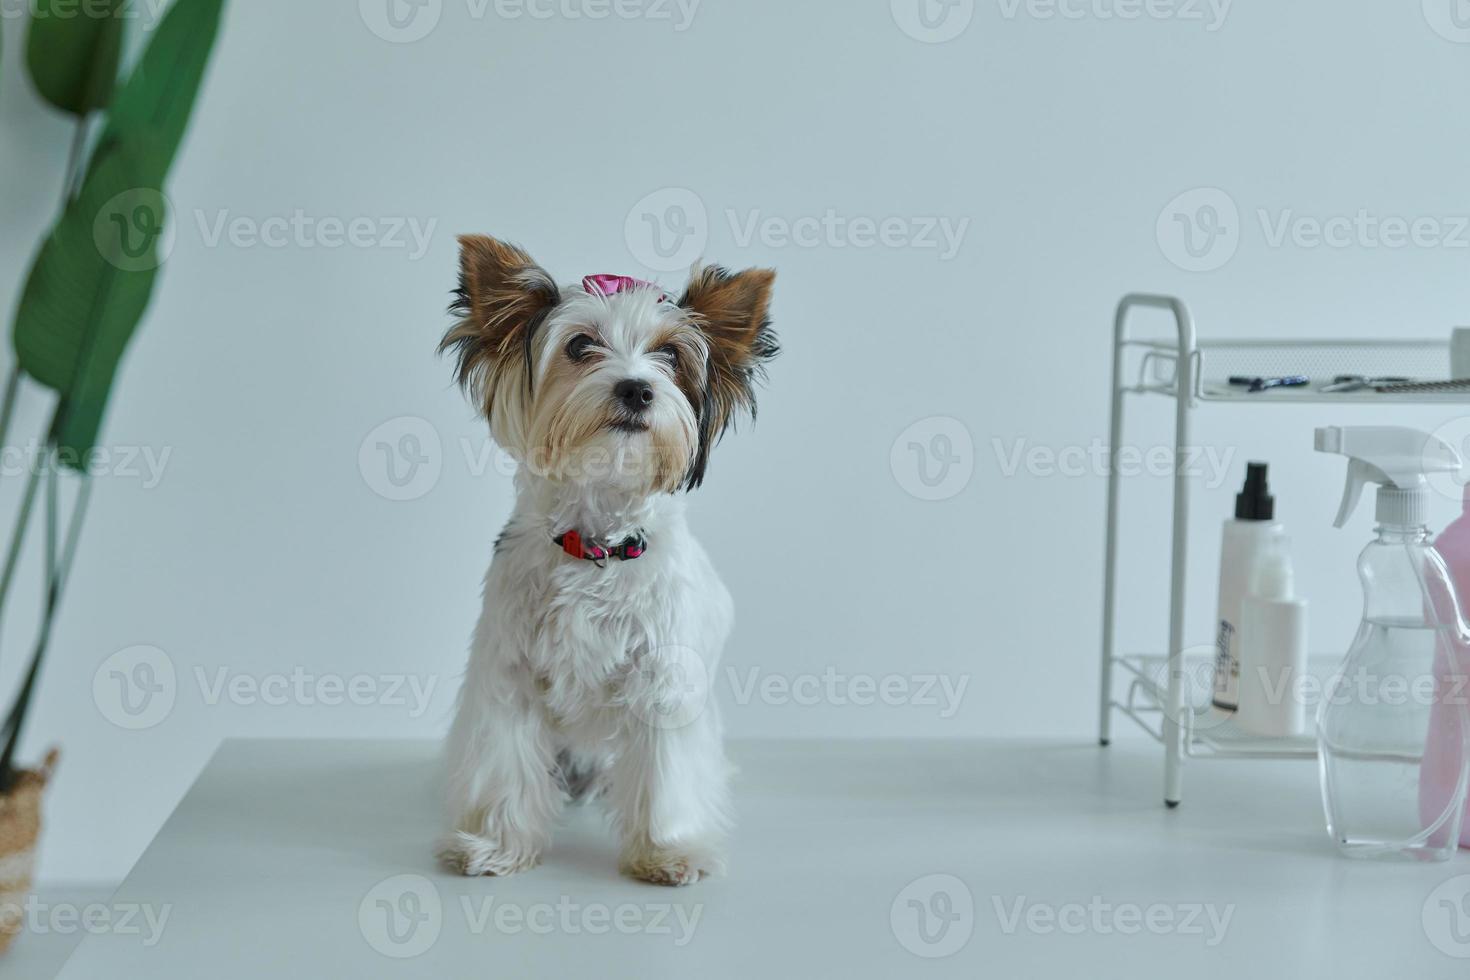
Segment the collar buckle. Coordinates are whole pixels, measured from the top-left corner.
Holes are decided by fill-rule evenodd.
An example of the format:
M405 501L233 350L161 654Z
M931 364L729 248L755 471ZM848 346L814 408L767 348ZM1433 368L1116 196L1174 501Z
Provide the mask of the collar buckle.
M589 542L581 536L580 532L573 529L551 539L566 555L576 559L592 561L601 567L611 558L627 561L642 557L647 548L646 536L640 531L630 536L616 546L608 547Z

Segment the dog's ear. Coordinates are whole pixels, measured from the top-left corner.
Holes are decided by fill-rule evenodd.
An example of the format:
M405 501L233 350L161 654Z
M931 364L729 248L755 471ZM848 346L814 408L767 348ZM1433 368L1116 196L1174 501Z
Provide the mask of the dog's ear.
M555 280L519 247L486 236L468 235L459 237L461 266L458 286L450 311L462 318L444 337L438 350L453 352L457 359L456 379L489 418L499 383L518 362L525 365L529 387L532 362L532 343L536 330L561 300Z
M756 414L755 383L764 377L764 364L779 353L779 343L769 321L769 307L775 276L774 269L751 269L736 274L715 265L696 269L679 305L691 314L691 320L705 336L709 353L703 402L700 408L699 446L684 485L692 490L703 482L711 449L742 411L748 411L754 420Z

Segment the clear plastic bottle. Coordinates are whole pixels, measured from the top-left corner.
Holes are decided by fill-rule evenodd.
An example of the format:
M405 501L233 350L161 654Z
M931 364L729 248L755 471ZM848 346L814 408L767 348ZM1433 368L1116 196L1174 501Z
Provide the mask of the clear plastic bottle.
M1464 658L1455 598L1446 567L1423 527L1382 525L1358 561L1365 603L1364 620L1343 664L1326 691L1318 718L1322 787L1329 833L1344 852L1357 857L1403 856L1435 860L1448 859L1458 844L1463 805L1443 806L1438 813L1422 813L1420 782L1424 778L1425 750L1432 740L1451 749L1440 762L1458 773L1458 784L1447 800L1464 801L1467 786L1464 759L1465 706L1445 703L1453 691L1443 679L1453 672L1436 672L1436 661L1458 662Z
M1425 472L1458 469L1459 457L1445 445L1413 430L1376 428L1318 430L1318 449L1353 457L1338 526L1351 514L1364 483L1379 482L1376 537L1359 556L1358 569L1364 592L1364 618L1344 661L1326 689L1317 720L1321 782L1329 833L1343 852L1353 857L1447 860L1457 848L1470 774L1470 707L1457 680L1470 664L1470 647L1451 575L1428 535ZM1431 780L1440 784L1450 781L1434 806L1426 806L1422 785Z

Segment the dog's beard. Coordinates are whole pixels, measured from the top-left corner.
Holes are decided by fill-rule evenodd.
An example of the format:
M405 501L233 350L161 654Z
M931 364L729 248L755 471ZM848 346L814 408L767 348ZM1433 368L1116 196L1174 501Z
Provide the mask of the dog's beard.
M609 396L609 384L593 376L574 383L548 384L534 403L525 463L534 474L554 481L613 486L627 491L647 494L676 491L682 482L697 449L697 418L682 393L674 384L655 382L655 404L644 413L628 413Z

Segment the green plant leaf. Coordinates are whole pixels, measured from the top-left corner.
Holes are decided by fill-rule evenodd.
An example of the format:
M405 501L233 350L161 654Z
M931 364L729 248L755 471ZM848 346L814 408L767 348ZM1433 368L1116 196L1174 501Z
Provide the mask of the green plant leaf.
M40 95L56 108L80 116L108 105L116 85L122 38L124 0L32 0L26 55L29 73Z
M166 219L162 194L146 185L147 175L157 171L156 153L145 140L100 143L90 173L40 249L23 292L12 336L19 365L29 376L59 393L60 403L52 433L65 463L81 469L99 430L118 363L148 303L159 262L158 248Z
M152 161L160 168L149 185L160 188L181 143L217 35L224 0L175 0L157 27L145 51L117 95L110 113L103 139L122 139L142 134L157 151Z

